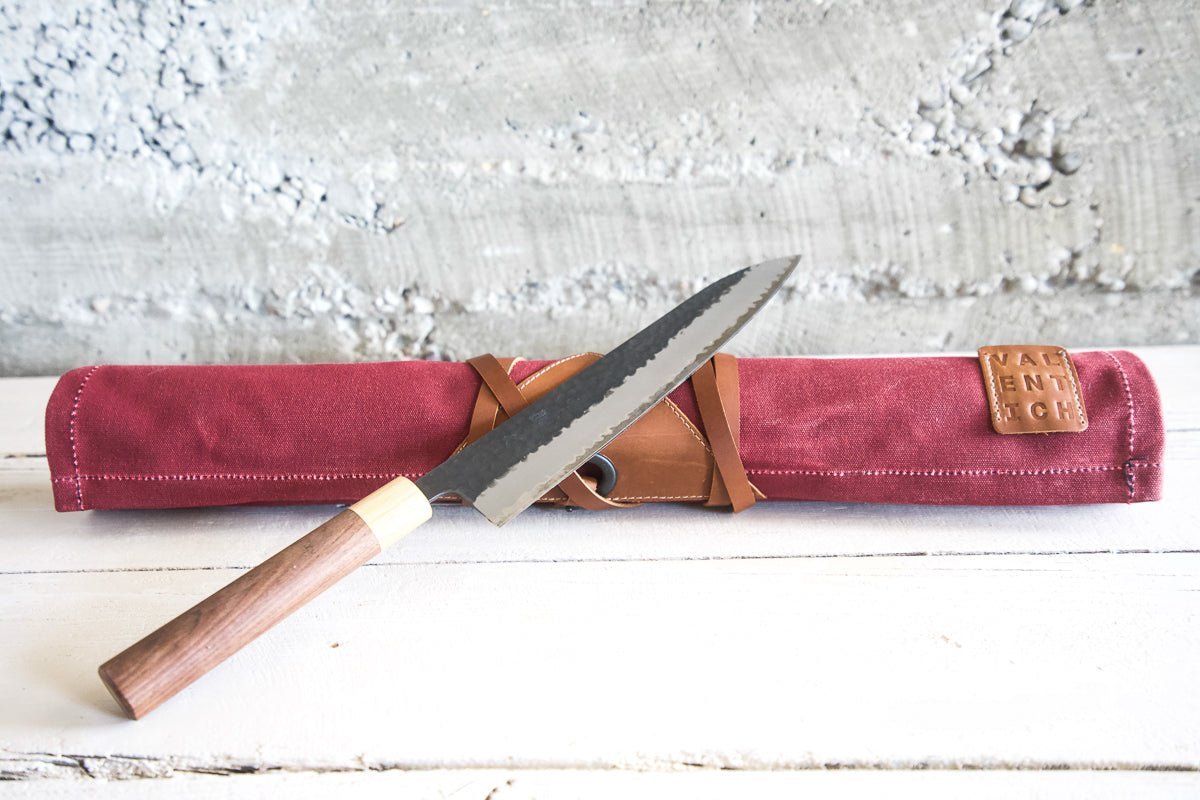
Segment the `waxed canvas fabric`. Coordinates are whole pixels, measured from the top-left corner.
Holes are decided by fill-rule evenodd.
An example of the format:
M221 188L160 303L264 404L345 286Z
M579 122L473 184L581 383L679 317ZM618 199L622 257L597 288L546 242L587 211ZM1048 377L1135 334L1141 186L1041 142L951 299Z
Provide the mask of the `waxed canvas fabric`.
M257 366L92 366L74 370L61 377L47 408L46 439L55 503L58 510L161 508L241 504L343 503L356 501L395 476L419 477L449 455L465 435L480 378L466 363L407 361L383 363ZM978 360L972 357L886 358L763 358L738 360L741 403L741 455L751 480L772 500L818 500L885 503L1020 505L1135 502L1160 498L1164 434L1158 393L1146 366L1130 352L1114 351L1073 354L1090 423L1083 433L1000 435L992 430ZM690 383L670 395L683 412L702 429ZM512 371L518 382L550 361L522 361Z

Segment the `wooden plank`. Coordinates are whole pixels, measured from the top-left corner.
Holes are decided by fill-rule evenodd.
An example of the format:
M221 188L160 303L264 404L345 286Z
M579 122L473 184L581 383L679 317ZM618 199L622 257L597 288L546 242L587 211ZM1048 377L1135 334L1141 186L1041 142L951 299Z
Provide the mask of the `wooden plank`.
M179 799L222 797L286 797L290 800L325 800L331 797L380 798L455 798L459 800L529 800L546 797L605 800L615 797L638 798L686 797L695 800L753 797L762 800L815 796L828 798L911 797L935 800L969 797L979 800L1019 798L1057 800L1064 797L1088 797L1097 800L1124 800L1129 797L1194 798L1200 789L1200 777L1193 773L1068 771L1046 772L862 771L755 772L698 770L669 772L591 771L443 770L389 772L237 774L236 781L225 775L180 774L168 780L132 781L92 781L87 784L87 796L99 800L136 800L167 795ZM27 781L7 786L8 797L46 800L77 797L81 786L75 781Z
M1165 429L1169 432L1193 431L1200 429L1200 346L1176 347L1131 348L1132 352L1140 356L1150 369L1158 388L1162 403Z
M0 408L3 412L0 416L0 459L10 456L45 454L44 416L46 405L57 379L50 377L33 377L29 378L0 378Z
M873 768L1053 766L1200 769L1200 694L1192 691L1200 649L1200 556L1194 554L1016 555L586 563L379 565L359 571L144 721L121 722L94 669L116 649L233 577L233 569L0 575L0 738L10 759L29 754L134 755L223 769L248 763L279 769L479 766L672 768L690 764L741 769Z

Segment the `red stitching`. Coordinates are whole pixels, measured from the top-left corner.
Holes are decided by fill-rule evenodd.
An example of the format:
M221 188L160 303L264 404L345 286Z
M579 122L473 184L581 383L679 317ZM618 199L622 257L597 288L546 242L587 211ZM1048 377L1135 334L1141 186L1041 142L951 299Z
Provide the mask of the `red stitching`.
M74 480L76 487L76 496L79 510L84 510L84 504L82 494L82 483L78 458L76 434L76 422L84 389L90 379L101 366L96 364L84 376L75 394L73 405L69 418L69 437L72 453L72 461L75 472Z

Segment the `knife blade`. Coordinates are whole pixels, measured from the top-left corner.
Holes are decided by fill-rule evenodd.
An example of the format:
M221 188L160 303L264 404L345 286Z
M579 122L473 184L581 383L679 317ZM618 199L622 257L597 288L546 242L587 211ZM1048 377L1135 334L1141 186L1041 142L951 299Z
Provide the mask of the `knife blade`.
M798 258L782 258L748 267L711 283L609 353L414 482L400 476L101 665L98 674L126 715L140 719L311 599L432 517L431 501L450 494L463 498L498 526L510 520L591 457L694 372L764 306L794 270Z

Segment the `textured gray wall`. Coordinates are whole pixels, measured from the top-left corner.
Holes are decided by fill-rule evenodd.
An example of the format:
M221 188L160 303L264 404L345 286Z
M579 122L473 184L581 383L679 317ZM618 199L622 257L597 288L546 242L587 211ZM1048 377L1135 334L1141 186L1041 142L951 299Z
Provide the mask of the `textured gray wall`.
M1189 0L1138 3L974 0L627 5L601 2L392 4L257 0L221 5L66 1L5 6L0 20L0 374L49 373L88 362L236 362L466 357L483 350L542 357L607 347L703 282L754 260L796 252L806 260L785 294L737 342L735 352L762 354L968 349L989 341L1040 340L1072 346L1200 341L1200 55L1200 22Z

